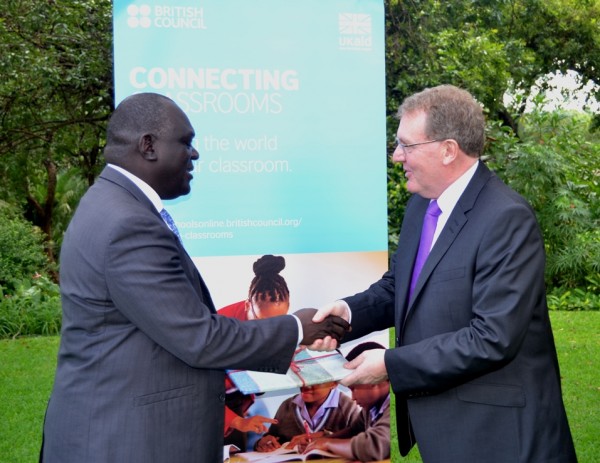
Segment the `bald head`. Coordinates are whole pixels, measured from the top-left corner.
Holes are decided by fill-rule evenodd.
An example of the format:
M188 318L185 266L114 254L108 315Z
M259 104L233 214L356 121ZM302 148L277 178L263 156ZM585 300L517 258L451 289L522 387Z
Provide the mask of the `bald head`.
M139 93L131 96L122 101L115 110L108 124L107 131L107 143L103 154L107 162L121 167L145 182L151 187L164 199L172 199L189 193L194 161L198 159L198 154L193 145L195 133L187 116L174 101L162 95L151 93Z
M127 156L131 151L135 151L139 140L144 134L151 134L159 136L168 128L170 122L166 112L176 104L167 97L154 93L140 93L128 97L119 104L110 118L107 128L107 140L104 154L106 161L124 167L128 164Z

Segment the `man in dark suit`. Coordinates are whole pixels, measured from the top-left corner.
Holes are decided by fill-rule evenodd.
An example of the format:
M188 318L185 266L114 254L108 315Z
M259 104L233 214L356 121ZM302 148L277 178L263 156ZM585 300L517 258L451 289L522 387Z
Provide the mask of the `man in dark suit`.
M320 338L329 343L330 336L340 338L348 323L332 316L323 325L311 322L315 309L301 309L297 314L245 322L216 315L209 291L174 231L171 218L161 216L162 200L189 194L192 166L198 155L192 144L195 133L186 115L167 97L149 93L130 96L117 107L108 125L105 157L108 163L95 184L84 195L65 235L60 258L63 323L54 388L46 412L41 458L44 462L77 463L222 462L226 368L285 373L299 343L307 345Z
M365 291L321 307L315 321L334 313L352 321L352 332L346 339L355 339L373 331L395 326L396 347L365 352L347 366L356 370L341 383L377 383L388 376L395 394L399 447L403 456L417 443L424 462L564 463L577 461L562 399L559 369L546 302L544 280L545 250L534 212L523 198L508 187L478 159L483 151L485 122L481 106L467 92L452 86L439 86L411 96L400 106L396 148L392 160L402 163L412 197L407 204L397 251L393 256L389 272ZM420 273L415 270L415 260L425 260ZM424 220L428 208L432 216Z

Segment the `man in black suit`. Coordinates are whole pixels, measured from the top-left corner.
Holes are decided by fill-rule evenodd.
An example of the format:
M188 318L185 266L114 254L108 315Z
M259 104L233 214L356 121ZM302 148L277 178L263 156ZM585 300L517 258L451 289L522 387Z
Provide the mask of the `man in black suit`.
M171 218L163 212L162 200L189 194L193 163L199 156L192 143L195 133L185 113L171 100L158 94L142 93L126 98L114 111L107 129L106 166L95 184L84 195L65 235L61 252L60 267L63 322L55 383L46 413L41 460L48 463L165 463L222 463L226 368L285 373L299 343L307 345L318 339L330 341L329 335L339 339L348 323L333 316L321 325L311 322L315 309L300 309L296 314L245 322L217 315L208 290L175 232Z
M400 451L405 456L416 441L424 462L564 463L577 461L561 395L560 374L546 301L544 281L545 254L543 241L533 210L523 198L508 187L478 159L483 152L485 123L482 108L468 92L448 85L427 89L406 99L398 110L400 120L393 160L403 164L409 192L414 193L407 205L398 245L388 272L365 291L321 307L315 321L333 313L352 321L352 333L344 339L354 339L376 330L395 327L396 347L366 352L347 365L355 370L342 384L375 383L389 377L395 396ZM416 261L425 262L419 273Z

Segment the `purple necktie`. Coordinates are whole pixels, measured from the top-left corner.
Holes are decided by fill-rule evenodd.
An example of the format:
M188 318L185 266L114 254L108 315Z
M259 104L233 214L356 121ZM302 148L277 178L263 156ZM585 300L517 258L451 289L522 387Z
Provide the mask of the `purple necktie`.
M409 296L409 301L411 298L417 281L432 246L433 237L435 232L438 218L441 213L436 200L430 202L423 220L423 224L418 251L413 270L410 287Z
M171 215L163 208L160 212L160 214L163 219L168 226L169 228L178 238L181 242L181 237L178 230L176 225Z

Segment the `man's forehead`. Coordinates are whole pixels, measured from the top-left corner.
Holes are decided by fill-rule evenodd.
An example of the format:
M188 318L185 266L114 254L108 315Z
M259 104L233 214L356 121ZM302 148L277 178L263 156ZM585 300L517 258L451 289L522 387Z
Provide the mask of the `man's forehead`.
M183 136L195 137L195 132L187 115L177 106L174 103L169 109L169 120L173 129L181 133L182 137Z
M398 133L405 132L409 132L424 131L427 119L427 114L423 111L412 111L414 112L407 113L402 116L398 128Z

